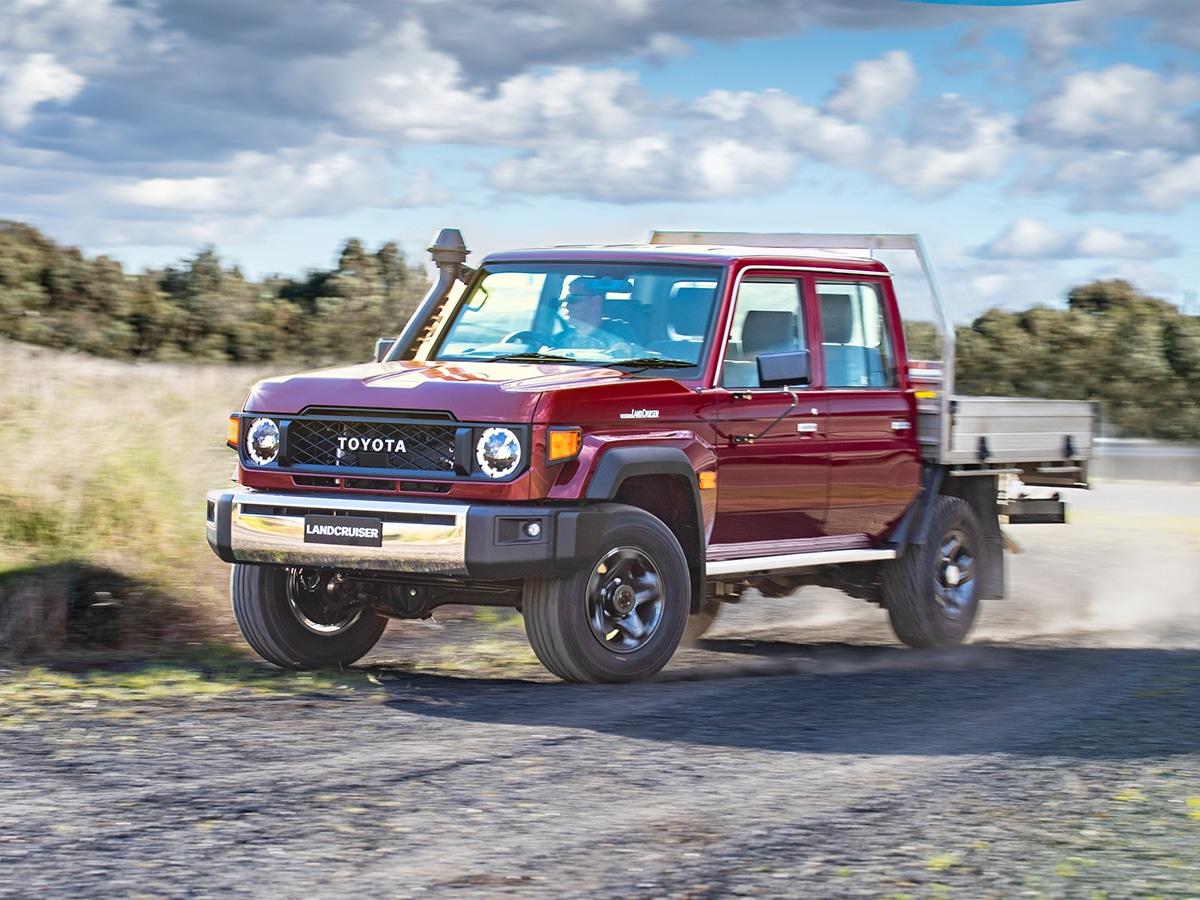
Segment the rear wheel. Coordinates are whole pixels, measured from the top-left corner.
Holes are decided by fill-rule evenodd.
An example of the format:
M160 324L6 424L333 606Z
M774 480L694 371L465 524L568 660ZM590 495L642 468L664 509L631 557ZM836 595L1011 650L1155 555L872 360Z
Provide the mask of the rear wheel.
M883 597L894 632L901 641L912 647L945 647L961 643L969 632L979 609L979 559L983 546L982 529L974 510L966 501L956 497L941 496L935 502L927 538L924 544L909 547L905 555L888 566L883 579Z
M346 586L324 573L312 570L241 564L234 564L231 579L231 595L235 619L248 644L264 659L280 667L294 669L345 668L369 652L383 633L388 620L360 604Z
M546 668L564 680L580 682L629 682L653 676L668 662L678 645L687 621L690 599L690 578L684 553L673 533L659 519L632 507L615 508L600 539L601 550L593 562L570 576L558 578L533 578L525 580L523 602L526 632L536 655Z

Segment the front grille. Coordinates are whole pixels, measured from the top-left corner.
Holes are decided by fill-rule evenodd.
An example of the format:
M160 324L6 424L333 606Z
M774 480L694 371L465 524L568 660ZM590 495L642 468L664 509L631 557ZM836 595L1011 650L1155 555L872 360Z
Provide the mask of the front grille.
M287 456L290 464L365 469L387 469L444 473L454 473L456 426L374 421L313 420L292 420L287 429Z

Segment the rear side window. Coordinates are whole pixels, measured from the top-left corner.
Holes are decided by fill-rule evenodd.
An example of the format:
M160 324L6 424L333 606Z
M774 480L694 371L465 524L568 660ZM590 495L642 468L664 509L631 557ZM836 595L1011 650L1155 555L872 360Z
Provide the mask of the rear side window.
M822 319L826 386L832 388L888 388L896 386L894 355L882 298L877 285L872 283L826 282L816 284Z
M722 373L722 385L729 388L760 388L756 358L759 354L801 350L807 347L804 329L800 283L793 279L749 279L742 282L738 291Z

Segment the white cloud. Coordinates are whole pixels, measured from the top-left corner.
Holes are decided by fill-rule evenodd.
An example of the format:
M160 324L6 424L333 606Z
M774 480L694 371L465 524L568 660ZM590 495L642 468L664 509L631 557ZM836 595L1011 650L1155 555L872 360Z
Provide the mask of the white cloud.
M1067 2L1018 10L1004 9L1003 14L1011 21L1017 16L1031 56L1040 70L1063 63L1078 47L1101 47L1132 19L1140 19L1148 24L1152 38L1192 49L1200 49L1200 21L1192 0L1086 0L1086 2Z
M0 12L0 47L16 55L53 51L60 58L69 59L73 68L85 72L119 63L122 52L129 50L128 43L139 29L154 29L157 20L145 9L122 4L111 0L7 0ZM161 46L161 39L138 44L140 55Z
M1063 150L1053 155L1050 167L1026 179L1022 186L1034 194L1059 193L1071 197L1073 208L1079 210L1152 210L1160 212L1171 212L1182 209L1200 198L1200 154L1183 155L1158 148L1151 148L1136 151L1112 150L1090 153L1073 153Z
M390 134L413 141L526 146L534 142L561 137L626 136L636 129L646 104L634 73L615 69L596 70L569 66L557 67L543 73L520 73L499 82L492 90L468 83L457 59L428 48L425 32L412 22L399 28L385 47L368 50L375 59L327 60L303 74L304 90L347 127L360 133ZM383 49L382 61L376 56Z
M575 141L550 144L529 155L507 158L492 168L491 183L499 189L534 194L562 194L618 202L637 202L649 200L694 200L753 195L784 186L790 178L793 164L792 155L782 150L758 148L730 139L714 139L698 144L662 133L641 136L614 143L599 141Z
M114 0L10 0L0 8L0 125L23 132L0 144L0 190L14 214L53 207L56 215L92 202L101 216L128 223L253 221L263 228L271 217L330 215L367 205L438 205L451 199L443 186L485 170L491 186L506 193L553 194L623 203L755 197L788 187L811 161L857 177L808 166L828 182L825 199L868 178L920 200L942 198L965 186L1002 180L1020 160L1033 171L1025 184L1042 194L1071 198L1078 208L1180 210L1200 199L1200 76L1162 73L1127 64L1070 73L1037 69L997 82L994 102L972 77L972 97L920 95L914 58L898 48L861 61L848 55L842 77L806 87L804 97L777 89L723 90L725 72L688 65L707 93L693 101L646 87L633 62L709 51L706 43L795 33L815 24L870 31L947 21L1015 27L1061 63L1088 40L1101 40L1121 13L1158 16L1147 27L1187 33L1187 14L1171 11L1173 0L1098 0L1025 10L971 10L866 0L751 0L682 4L668 0L516 0L484 7L461 0L360 5L310 0L205 5ZM1151 259L1154 237L1100 228L1057 235L1062 251L1088 257ZM457 149L437 171L397 169L394 149L417 143L483 147L464 165ZM1020 105L1033 77L1054 82L1020 123L990 103ZM30 148L53 146L56 159L39 164Z
M1083 230L1069 232L1057 230L1040 220L1028 217L1020 217L992 240L979 249L977 255L983 258L1021 260L1096 258L1101 259L1151 260L1178 255L1181 248L1176 241L1164 235L1125 232L1104 226L1093 226Z
M39 106L52 103L66 104L80 94L91 75L116 69L122 61L121 54L136 44L143 59L163 48L163 38L146 37L138 32L153 28L154 17L145 10L129 7L107 0L10 0L0 10L0 124L15 132L28 126Z
M389 168L373 148L326 138L309 147L285 149L274 155L248 151L239 153L226 162L209 166L213 174L145 178L115 185L108 190L109 199L128 206L161 213L200 213L222 215L242 213L275 217L333 215L363 206L387 206L395 203L386 184L380 182Z
M698 99L691 107L695 112L715 118L755 147L769 146L798 152L815 160L872 174L919 198L940 197L971 181L997 177L1018 147L1014 118L1007 114L988 114L956 95L946 95L932 104L916 110L908 135L891 134L879 124L847 120L827 107L818 108L803 103L784 91L738 92L715 90ZM891 54L862 64L843 81L843 86L856 83L862 66L888 65ZM840 90L831 97L830 104L844 95ZM905 85L904 94L910 93L915 84Z
M1076 236L1072 243L1072 248L1078 257L1141 260L1148 260L1179 255L1180 248L1177 242L1165 236L1145 233L1131 233L1100 226L1087 228Z
M31 119L34 109L43 103L70 100L84 87L85 79L57 61L52 54L39 52L29 55L0 73L0 122L10 129L17 130L26 126Z
M692 103L692 109L702 115L710 116L729 126L729 132L755 143L765 140L778 147L794 149L818 160L852 165L861 161L871 143L871 134L863 125L845 120L802 102L777 88L759 92L734 92L716 89Z
M869 121L876 120L906 103L917 85L917 72L910 56L904 50L891 50L878 59L859 61L849 74L843 77L837 89L826 104L828 111L845 119L856 121Z
M877 168L884 178L917 197L932 198L943 196L969 182L991 179L999 175L1018 148L1014 117L1005 113L990 114L967 103L957 95L945 95L924 117L938 120L937 127L910 129L910 137L893 137L883 141L878 151Z
M979 255L988 258L1019 258L1029 259L1054 257L1064 244L1064 236L1040 220L1027 217L1017 218L1005 231L981 248Z
M1144 176L1139 183L1140 193L1149 205L1158 210L1170 210L1177 209L1200 197L1200 153L1170 163L1157 172Z
M1148 147L1184 147L1192 145L1197 139L1197 125L1185 115L1200 99L1200 78L1192 75L1182 75L1169 79L1149 70L1127 64L1117 64L1104 69L1080 72L1067 77L1056 93L1031 107L1026 124L1035 136L1051 141L1082 142L1123 149L1136 149Z

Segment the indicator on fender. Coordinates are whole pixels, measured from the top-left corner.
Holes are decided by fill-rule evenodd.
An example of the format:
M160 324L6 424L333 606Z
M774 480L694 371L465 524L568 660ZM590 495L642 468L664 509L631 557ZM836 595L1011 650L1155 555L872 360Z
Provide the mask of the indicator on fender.
M579 427L571 428L553 428L549 430L547 441L547 460L551 463L561 462L577 456L582 446L582 432Z

